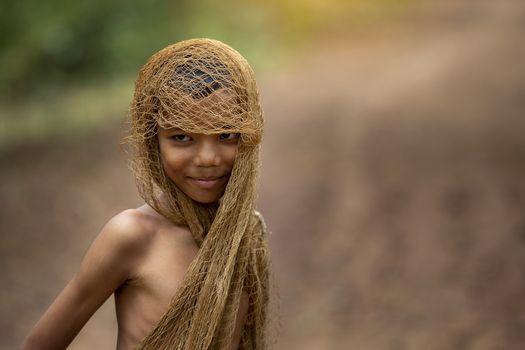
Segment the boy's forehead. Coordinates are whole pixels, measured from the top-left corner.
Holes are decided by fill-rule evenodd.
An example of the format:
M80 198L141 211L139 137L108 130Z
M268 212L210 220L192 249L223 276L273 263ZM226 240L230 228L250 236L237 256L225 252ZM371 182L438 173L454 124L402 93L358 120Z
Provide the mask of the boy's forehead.
M227 130L236 130L240 129L239 123L242 119L245 111L241 108L237 94L232 89L224 88L214 92L205 98L196 99L186 96L180 96L164 101L162 111L159 117L158 124L165 129L176 128L190 132L211 133Z

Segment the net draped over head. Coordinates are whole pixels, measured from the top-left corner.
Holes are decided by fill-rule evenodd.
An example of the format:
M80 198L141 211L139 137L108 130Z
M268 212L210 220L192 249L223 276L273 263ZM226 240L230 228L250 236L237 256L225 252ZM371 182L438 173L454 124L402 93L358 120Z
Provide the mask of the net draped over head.
M254 74L247 62L238 52L221 42L208 39L193 39L171 45L154 54L140 70L130 111L130 130L125 140L130 156L130 161L141 197L156 210L168 219L188 226L199 247L199 253L190 266L182 284L174 296L168 309L151 333L139 345L138 349L230 349L242 290L246 292L249 298L248 316L243 332L240 347L244 349L265 349L266 345L269 267L269 255L267 245L267 233L261 216L254 210L255 184L259 163L259 145L262 137L263 119ZM240 133L240 139L233 169L224 194L217 203L203 204L194 201L176 187L164 171L159 153L157 134L159 128L177 128L189 133L213 134L218 133Z

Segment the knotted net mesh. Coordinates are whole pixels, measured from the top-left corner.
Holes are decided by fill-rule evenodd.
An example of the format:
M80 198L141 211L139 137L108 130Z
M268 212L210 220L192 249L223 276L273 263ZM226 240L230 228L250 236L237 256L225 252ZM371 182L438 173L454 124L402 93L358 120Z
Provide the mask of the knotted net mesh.
M267 349L269 286L269 254L267 242L267 231L261 216L255 209L255 184L259 163L259 150L263 129L262 113L254 74L247 62L237 51L218 41L207 39L193 39L171 45L154 54L140 70L130 110L130 129L124 141L140 195L154 209L170 220L187 225L199 247L199 252L187 271L184 281L174 296L168 309L149 335L143 340L137 349L226 349L230 348L242 291L248 294L249 304L248 315L240 343L242 349ZM160 128L179 128L188 133L212 134L223 133L240 133L239 143L233 168L223 196L215 203L203 204L192 200L171 181L164 170L159 153L157 133Z

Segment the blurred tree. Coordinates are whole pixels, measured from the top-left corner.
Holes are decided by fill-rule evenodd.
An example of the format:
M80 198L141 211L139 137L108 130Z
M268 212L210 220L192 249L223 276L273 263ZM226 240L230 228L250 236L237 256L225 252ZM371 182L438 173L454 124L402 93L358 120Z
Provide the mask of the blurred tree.
M166 0L137 1L110 0L74 3L64 0L51 0L45 1L25 0L17 2L13 1L6 4L0 16L0 74L3 78L0 84L0 91L4 97L15 98L30 94L38 88L51 86L60 83L70 83L81 78L87 78L102 74L114 74L131 67L144 60L143 49L151 51L149 46L160 45L165 41L173 41L174 34L183 32L183 26L177 27L171 23L180 23L190 9L188 1L171 2ZM115 64L116 60L123 65Z
M377 0L373 2L362 0L271 0L264 2L252 0L224 0L220 2L209 0L194 2L187 0L97 0L86 2L73 2L65 0L7 0L0 13L0 92L3 102L13 103L43 89L55 88L59 92L63 85L69 85L106 75L117 76L136 71L151 53L171 43L190 37L211 37L225 41L240 50L249 60L253 50L266 53L270 51L287 50L304 40L346 26L362 18L374 16L400 8L412 0Z

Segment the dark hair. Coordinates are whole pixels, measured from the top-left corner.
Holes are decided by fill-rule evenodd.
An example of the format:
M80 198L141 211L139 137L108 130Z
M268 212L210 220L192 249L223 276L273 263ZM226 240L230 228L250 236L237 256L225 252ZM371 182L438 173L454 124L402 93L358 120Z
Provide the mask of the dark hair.
M192 98L197 99L203 98L208 96L215 91L225 87L229 86L230 74L228 69L223 63L216 60L211 61L197 60L190 60L176 67L174 73L174 81L181 81L184 91L191 95Z

